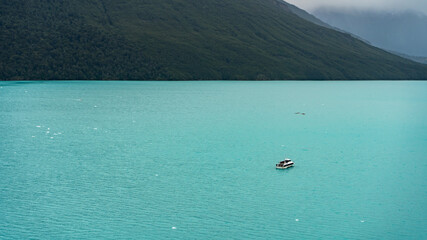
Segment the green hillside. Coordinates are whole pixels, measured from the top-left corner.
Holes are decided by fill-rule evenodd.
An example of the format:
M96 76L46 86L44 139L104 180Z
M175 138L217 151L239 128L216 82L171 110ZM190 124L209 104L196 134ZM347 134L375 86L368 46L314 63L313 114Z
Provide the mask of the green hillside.
M287 5L277 0L128 0L77 0L71 1L53 0L0 1L0 28L1 34L0 79L149 79L157 80L240 79L427 79L427 66L409 61L368 45L346 34L322 27L307 21L294 14Z

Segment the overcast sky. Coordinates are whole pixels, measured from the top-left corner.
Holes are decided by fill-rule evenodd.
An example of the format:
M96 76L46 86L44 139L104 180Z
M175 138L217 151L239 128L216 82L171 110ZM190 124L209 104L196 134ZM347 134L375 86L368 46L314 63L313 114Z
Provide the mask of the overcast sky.
M311 11L318 7L336 7L355 8L360 9L383 10L390 10L394 11L405 10L410 10L422 12L427 15L427 0L284 0L299 7L310 12Z

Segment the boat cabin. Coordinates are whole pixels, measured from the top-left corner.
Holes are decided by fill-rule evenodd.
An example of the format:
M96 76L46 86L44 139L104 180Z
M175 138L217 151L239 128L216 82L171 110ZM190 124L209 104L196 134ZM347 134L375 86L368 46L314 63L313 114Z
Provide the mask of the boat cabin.
M276 168L281 169L283 169L288 168L293 166L294 164L291 159L287 158L284 158L286 159L282 161L277 164L276 163Z

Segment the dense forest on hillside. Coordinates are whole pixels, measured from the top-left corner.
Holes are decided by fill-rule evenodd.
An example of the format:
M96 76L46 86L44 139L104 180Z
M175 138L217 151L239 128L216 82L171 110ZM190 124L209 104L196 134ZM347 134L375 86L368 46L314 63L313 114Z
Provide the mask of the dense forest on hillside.
M277 0L235 0L231 1L215 0L79 0L72 1L51 0L9 0L0 2L0 29L2 38L0 42L0 79L108 79L153 80L246 79L427 79L427 66L409 61L368 45L346 34L322 27L302 19L290 11L287 5Z
M2 18L0 24L2 31L2 38L0 45L2 50L0 70L2 78L19 79L113 79L119 77L125 79L135 79L140 78L149 79L162 76L158 71L158 64L154 63L144 55L136 43L126 40L123 36L106 31L86 23L83 18L69 10L72 5L67 1L33 1L8 1L2 2L1 13ZM14 15L6 11L13 8Z

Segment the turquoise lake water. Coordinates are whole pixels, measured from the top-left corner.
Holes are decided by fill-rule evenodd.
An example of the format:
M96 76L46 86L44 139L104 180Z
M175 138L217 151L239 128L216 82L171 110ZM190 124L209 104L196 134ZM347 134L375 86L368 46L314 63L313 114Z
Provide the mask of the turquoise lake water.
M0 82L0 239L285 239L427 239L427 82ZM285 170L276 170L274 165L286 156L294 160L295 167Z

